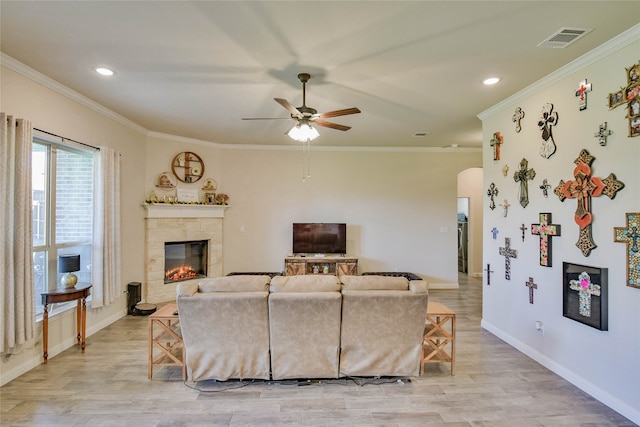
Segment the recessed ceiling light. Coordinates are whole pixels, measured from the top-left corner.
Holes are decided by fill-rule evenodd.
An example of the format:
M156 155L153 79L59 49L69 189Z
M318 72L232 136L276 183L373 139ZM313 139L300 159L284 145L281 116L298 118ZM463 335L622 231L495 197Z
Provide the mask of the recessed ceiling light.
M491 77L486 79L483 82L484 85L493 85L497 83L502 79L498 77Z
M106 76L111 76L115 74L116 73L112 70L108 68L104 67L97 67L96 66L95 71L101 75Z

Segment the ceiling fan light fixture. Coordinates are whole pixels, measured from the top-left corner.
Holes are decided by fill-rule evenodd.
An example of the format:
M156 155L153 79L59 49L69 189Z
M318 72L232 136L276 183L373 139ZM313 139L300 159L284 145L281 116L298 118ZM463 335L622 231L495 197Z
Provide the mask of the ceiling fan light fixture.
M317 138L319 135L318 131L312 126L309 124L308 120L300 120L297 125L292 127L288 132L288 136L293 139L299 142L304 142L311 141Z

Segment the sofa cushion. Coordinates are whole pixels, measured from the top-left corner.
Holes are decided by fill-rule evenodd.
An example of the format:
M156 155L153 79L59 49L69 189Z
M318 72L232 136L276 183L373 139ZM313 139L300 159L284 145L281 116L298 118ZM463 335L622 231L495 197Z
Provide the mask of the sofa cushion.
M217 292L240 292L267 291L270 280L271 280L270 276L264 275L236 275L232 276L229 276L213 278L208 278L201 280L198 284L199 291L202 293Z
M341 277L341 281L343 285L343 290L409 290L409 281L404 277L377 276L373 275L361 276L350 276L346 275Z
M270 292L333 292L340 291L340 285L336 276L330 275L297 275L293 276L276 276L271 281L270 288Z

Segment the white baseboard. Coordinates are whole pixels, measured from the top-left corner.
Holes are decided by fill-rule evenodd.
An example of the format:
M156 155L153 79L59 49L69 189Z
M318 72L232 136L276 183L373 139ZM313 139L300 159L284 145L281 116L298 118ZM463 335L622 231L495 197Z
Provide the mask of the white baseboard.
M433 282L429 281L428 284L429 289L458 289L460 285L456 282Z
M640 411L615 397L563 366L505 332L494 325L484 320L481 321L481 327L490 332L505 342L550 370L571 383L596 399L640 426Z
M39 348L34 355L25 359L22 363L8 371L3 370L0 373L0 386L3 386L13 380L26 373L32 369L43 363L42 347L42 343L40 342L35 345ZM87 329L87 338L118 320L126 316L126 312L118 312L100 322L90 326ZM49 359L76 345L76 338L73 336L48 349L48 357Z

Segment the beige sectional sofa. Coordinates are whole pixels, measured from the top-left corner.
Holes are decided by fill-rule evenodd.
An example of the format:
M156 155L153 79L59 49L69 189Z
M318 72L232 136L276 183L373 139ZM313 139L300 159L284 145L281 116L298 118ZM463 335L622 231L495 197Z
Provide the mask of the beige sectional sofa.
M268 292L270 276L230 276L221 278L202 280L199 284L180 284L177 289L177 302L182 334L186 352L187 376L193 381L212 379L223 380L238 378L270 379Z
M402 277L364 276L343 276L339 279L333 275L276 276L236 275L202 280L197 284L179 285L177 300L186 356L188 378L193 381L240 379L300 379L369 376L418 376L420 371L420 352L428 300L427 285L422 281L410 281Z

